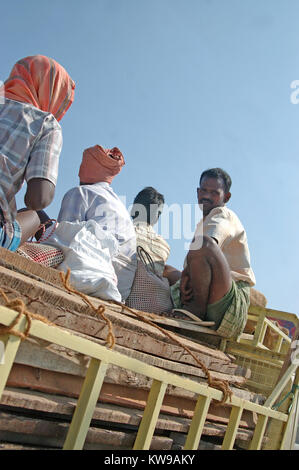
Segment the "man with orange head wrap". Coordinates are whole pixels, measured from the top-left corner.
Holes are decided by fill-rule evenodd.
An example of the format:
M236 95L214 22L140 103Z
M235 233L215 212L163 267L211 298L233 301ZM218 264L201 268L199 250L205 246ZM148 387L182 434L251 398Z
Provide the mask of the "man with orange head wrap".
M3 98L0 104L0 246L15 252L19 245L35 234L40 224L40 211L49 205L53 199L58 172L58 162L62 145L62 134L59 122L73 102L75 85L63 67L54 60L42 55L35 55L19 60L14 66L9 77L0 89L0 97ZM20 189L24 181L28 182L25 197L25 203L27 210L17 212L15 196Z
M110 186L113 179L121 170L125 163L123 155L117 147L105 149L98 144L85 150L79 172L80 185L69 190L64 196L58 218L58 222L64 221L77 222L95 220L107 234L111 235L116 239L118 247L118 254L111 260L118 280L118 289L124 302L129 294L134 279L136 267L136 237L132 220L125 206Z

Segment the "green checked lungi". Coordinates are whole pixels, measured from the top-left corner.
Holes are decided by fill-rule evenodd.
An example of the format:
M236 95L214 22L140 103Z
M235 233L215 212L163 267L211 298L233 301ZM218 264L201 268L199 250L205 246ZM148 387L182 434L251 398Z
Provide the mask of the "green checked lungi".
M237 338L243 331L247 321L248 311L250 303L250 284L244 281L234 281L233 279L231 289L223 298L216 302L207 306L207 311L204 320L215 322L213 329L223 336L229 338ZM175 309L176 308L182 308L180 297L180 279L171 288L171 294Z

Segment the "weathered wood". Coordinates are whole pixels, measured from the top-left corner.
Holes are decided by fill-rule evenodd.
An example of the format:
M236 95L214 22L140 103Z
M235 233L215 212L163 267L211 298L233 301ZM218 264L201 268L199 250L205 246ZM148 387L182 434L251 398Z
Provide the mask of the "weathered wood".
M21 410L25 414L30 415L30 412L34 413L39 412L41 417L46 413L53 416L62 415L66 418L70 419L73 414L77 401L73 398L47 394L39 392L26 390L7 388L3 393L0 405L0 409L5 412L10 412L16 410ZM111 404L101 403L95 409L93 420L107 422L121 426L138 427L142 416L142 411L123 407ZM190 424L190 420L183 418L164 415L161 414L157 423L157 429L169 431L173 431L186 433ZM217 432L218 428L214 431Z
M0 408L4 412L12 412L16 409L20 413L30 416L30 412L33 414L40 413L41 420L45 412L49 416L63 415L64 419L72 417L77 402L74 398L46 394L34 391L7 388L3 393ZM96 427L96 421L108 422L114 425L125 426L138 427L142 416L142 411L123 407L111 404L99 403L95 410L92 423ZM163 431L171 431L185 435L189 431L190 419L170 415L160 414L157 422L156 429ZM224 436L226 429L226 425L216 424L206 421L203 431L203 434L211 436ZM251 439L253 432L244 428L240 428L237 433L238 439L245 440Z
M70 324L72 317L68 313L76 314L73 323L79 322L82 316L83 320L89 317L95 318L99 323L89 331L84 332L92 336L96 336L94 330L99 329L106 325L101 316L94 311L77 295L40 282L40 281L29 279L21 274L12 272L4 268L0 267L1 281L0 287L6 287L14 289L16 293L11 297L20 296L30 301L30 309L32 312L39 313L43 310L43 315L56 324L75 330ZM117 306L118 312L111 309L111 305L101 300L88 297L96 308L100 305L106 306L105 315L113 322L113 326L121 326L127 329L141 333L150 334L153 338L166 340L164 333L153 326L147 324L124 311L124 307ZM205 346L195 345L196 350L224 361L225 362L230 362L229 357L219 351L206 348ZM82 324L76 326L78 331L81 331ZM183 342L188 346L188 340ZM90 325L86 324L85 329ZM103 339L107 332L104 332ZM52 309L52 314L48 311ZM78 313L81 314L78 319Z
M3 442L0 442L0 452L1 450L8 451L28 450L32 451L37 450L39 451L44 450L55 450L53 449L48 447L27 445L17 444L7 443L5 440L5 436Z
M54 371L66 373L74 375L85 376L86 371L90 358L83 355L59 346L45 344L45 341L37 341L29 339L20 345L15 361L16 363ZM147 354L121 347L117 345L114 349L131 357L134 357L147 363L184 376L190 378L199 377L207 380L205 372L200 367L196 367L167 360ZM229 374L225 374L220 372L211 371L211 377L228 381L229 383L241 386L245 384L247 379L246 377ZM115 377L119 368L110 366L108 370L107 378L108 380L112 373ZM133 374L123 369L119 374L129 374L132 381ZM105 343L100 340L94 340L100 344ZM138 382L136 378L136 387ZM137 378L139 374L135 374Z
M181 434L172 432L169 437L173 439L172 450L184 450L185 442L185 436ZM221 445L208 441L205 437L201 439L197 450L221 450ZM219 438L213 436L213 440L219 440ZM212 456L215 458L215 455Z
M13 367L7 382L7 386L17 386L22 388L27 387L38 390L47 391L49 386L49 392L64 394L67 396L77 396L78 394L80 385L84 377L74 376L76 375L62 373L34 367L16 364ZM110 384L131 389L141 389L148 391L151 385L151 378L122 369L115 366L111 366L105 380L106 385ZM231 389L235 395L247 400L262 404L265 399L262 395L238 388L232 386ZM196 394L172 385L168 385L167 392L168 394L181 397L190 398L195 400ZM197 378L191 379L198 383L207 383L203 379ZM65 383L65 393L63 388ZM72 388L76 385L75 389Z
M46 267L40 264L21 256L17 253L9 251L3 248L0 248L0 265L14 271L27 276L28 277L32 276L33 278L51 284L63 290L65 290L60 277L59 267L56 269ZM261 292L254 288L250 288L250 299L251 305L265 307L267 303L267 299ZM103 301L105 304L110 305L110 308L120 312L121 308L112 302ZM169 323L173 325L173 322Z
M61 280L59 270L43 266L43 265L26 258L20 255L15 252L10 251L0 247L0 265L18 273L23 274L27 276L55 286L64 289L63 284Z
M83 378L67 374L58 373L41 369L37 369L27 366L21 366L16 363L13 367L7 383L8 387L24 388L44 392L50 394L61 395L71 397L78 397L83 383ZM118 383L110 383L104 382L99 399L102 403L109 403L137 409L144 409L147 399L148 393L148 389L143 389ZM197 395L177 387L168 386L166 395L161 410L162 413L191 418L193 415ZM230 406L217 406L212 403L208 415L210 421L215 421L227 423L230 415ZM234 394L242 398L251 400L257 402L261 396L237 388L233 390ZM245 410L240 425L249 428L253 428L255 424L253 414Z
M76 405L76 400L61 396L50 395L32 391L7 388L4 392L0 404L0 411L7 413L18 413L30 417L30 414L34 417L38 411L40 419L60 419L70 420ZM128 427L135 429L139 426L142 415L142 411L109 404L100 403L95 409L92 422L93 427L101 426L103 422L108 428L110 423L115 428L124 429ZM180 441L184 444L191 420L187 418L167 415L161 413L157 421L156 430L168 432L181 436ZM212 436L223 437L226 431L226 426L223 424L206 421L203 430L203 435ZM237 431L236 438L242 441L248 441L252 438L253 432L252 430L240 427Z
M58 422L26 417L8 413L0 412L0 440L5 440L11 442L16 442L61 448L64 442L69 427L69 423ZM131 449L133 445L136 433L120 431L116 431L109 429L91 427L88 431L84 448L87 449ZM162 436L154 436L151 443L151 450L167 450L171 449L172 443L172 439Z
M27 277L41 282L58 288L65 292L65 288L61 280L59 271L51 268L47 268L35 262L28 260L20 256L17 253L9 252L0 248L0 254L5 252L5 259L0 259L0 266L13 272L21 274ZM140 312L152 322L176 329L185 329L185 330L218 337L218 334L214 331L204 326L200 326L191 321L178 320L147 312ZM108 309L120 313L125 313L128 317L136 318L133 312L139 312L134 309L129 309L124 306L114 302L88 296L92 302L101 303Z
M2 255L0 262L0 266L35 279L59 288L65 290L60 277L60 273L58 269L47 268L41 264L28 260L16 253L0 248L0 256ZM143 312L143 314L154 322L173 327L185 329L191 331L196 331L215 336L217 333L208 328L199 326L190 321L183 321L169 318L147 312ZM113 311L123 313L124 310L122 306L112 301L108 301L101 299L96 299L93 297L89 297L92 299L100 302ZM126 308L126 315L136 318L137 317ZM134 309L130 309L137 312L139 312Z
M42 304L42 313L49 320L57 325L101 339L106 339L108 329L102 318L94 317L95 313L81 299L76 296L55 288L27 278L20 274L11 272L4 268L0 268L1 280L0 287L5 288L5 286L16 290L20 298L26 299L26 295L36 300L30 303L30 310L34 313L40 313ZM105 314L112 322L117 344L141 351L172 359L178 362L197 365L196 362L184 348L172 343L164 333L152 326L123 314L106 310ZM182 344L190 348L195 354L209 369L218 371L231 373L234 368L240 373L240 367L233 363L230 356L220 351L204 346L171 333L175 337L180 340ZM225 370L227 365L229 370Z
M202 371L197 370L197 363L183 347L189 347L204 364L220 378L224 371L237 371L238 366L234 368L233 357L203 344L195 336L194 340L171 333L173 337L178 339L182 344L177 346L161 329L134 317L133 313L124 312L123 307L97 299L90 298L95 308L102 304L106 307L105 314L112 323L117 341L117 347L128 351L128 355L135 354L143 355L144 362L155 361L153 354L159 355L158 362L163 361L163 369L175 370L177 360L180 375L192 377L195 382L203 381ZM107 334L108 329L103 319L80 298L65 291L63 286L44 279L36 274L30 272L30 279L20 264L16 270L12 270L12 265L7 262L6 267L0 267L1 288L4 284L7 291L13 289L11 297L19 297L26 301L30 310L40 314L42 309L43 313L50 321L67 329L84 335L102 344ZM82 385L82 379L89 358L71 353L71 361L68 360L68 352L63 347L57 348L44 342L41 350L45 353L44 361L29 359L20 354L20 360L24 365L15 364L10 374L8 384L77 397ZM147 401L148 391L152 381L140 375L121 370L117 367L110 367L99 398L104 403L120 404L140 410L144 409ZM168 385L162 409L162 413L188 418L192 417L197 396L193 393ZM212 403L208 411L207 419L214 423L227 425L230 413L231 406L217 407ZM256 422L255 417L246 410L239 423L240 428L248 430L254 429ZM248 392L235 389L234 394L249 400ZM166 319L164 326L178 329L180 325ZM55 357L59 359L54 372L50 363ZM73 364L84 370L79 375L73 371ZM238 431L237 427L230 430L233 440L237 435ZM145 318L158 322L154 315L144 314ZM116 447L122 446L122 437L118 435ZM60 373L61 360L68 373ZM252 401L260 400L258 395L251 394ZM40 351L39 345L43 342L36 341L35 347ZM22 434L8 429L8 433L21 435ZM228 447L232 447L232 440L229 435ZM196 331L195 335L204 333L204 329ZM96 445L102 445L100 437ZM50 370L44 369L46 362ZM191 323L184 330L191 328ZM107 443L107 435L103 442ZM46 356L49 352L52 356Z

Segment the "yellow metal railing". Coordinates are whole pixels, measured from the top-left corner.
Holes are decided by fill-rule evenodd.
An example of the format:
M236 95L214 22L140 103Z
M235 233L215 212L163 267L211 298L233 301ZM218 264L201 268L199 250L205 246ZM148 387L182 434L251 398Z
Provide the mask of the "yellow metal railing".
M236 363L251 370L251 377L247 380L246 384L249 389L253 391L260 392L267 396L272 392L276 384L283 364L291 347L292 339L277 326L272 320L285 320L294 325L295 329L298 327L299 321L298 317L294 314L266 308L264 307L250 306L247 320L251 323L252 333L242 333L239 338L235 341L228 338L223 338L219 347L223 352L234 355ZM270 344L267 344L266 335L272 331Z
M293 323L295 327L298 325L298 317L294 314L275 310L264 307L250 306L248 315L248 319L257 324L251 341L247 340L249 335L241 335L239 341L246 344L250 343L254 346L265 348L264 342L266 331L269 330L276 333L276 339L273 346L273 351L285 353L290 345L292 339L273 323L272 319L277 320L286 320ZM282 350L283 345L286 347Z
M95 407L98 400L108 365L112 364L143 375L153 379L152 385L138 430L133 450L149 449L167 386L171 385L195 393L198 397L184 447L185 450L197 449L198 447L211 400L221 400L223 395L221 391L179 376L107 348L56 326L51 326L35 319L31 319L30 335L67 348L91 357L91 359L63 448L69 450L83 448ZM272 409L272 405L281 392L285 383L294 373L297 365L291 364L278 385L264 406L245 400L233 395L227 403L231 408L230 416L223 442L222 449L232 449L243 410L251 411L257 414L258 420L249 449L260 449L269 417L284 424L284 434L287 432L291 414L277 411ZM4 363L0 364L0 400L4 389L20 343L21 338L12 334L0 337L5 347ZM5 307L0 307L0 323L8 327L17 319L18 313ZM13 329L22 332L26 330L27 320L25 316L21 317ZM284 438L280 447L284 447ZM296 378L298 385L298 372Z

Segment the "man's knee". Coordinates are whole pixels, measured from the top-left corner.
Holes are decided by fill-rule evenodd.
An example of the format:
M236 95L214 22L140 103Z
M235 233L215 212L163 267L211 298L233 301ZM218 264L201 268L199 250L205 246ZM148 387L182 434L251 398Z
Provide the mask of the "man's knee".
M187 256L187 260L191 261L192 259L197 258L201 256L210 252L214 252L218 249L218 245L216 241L212 238L206 235L203 235L203 236L197 239L196 244L194 242L193 246L194 247L190 249Z
M218 244L215 239L206 235L204 235L203 238L203 248L211 249L213 250L217 247L218 249Z

